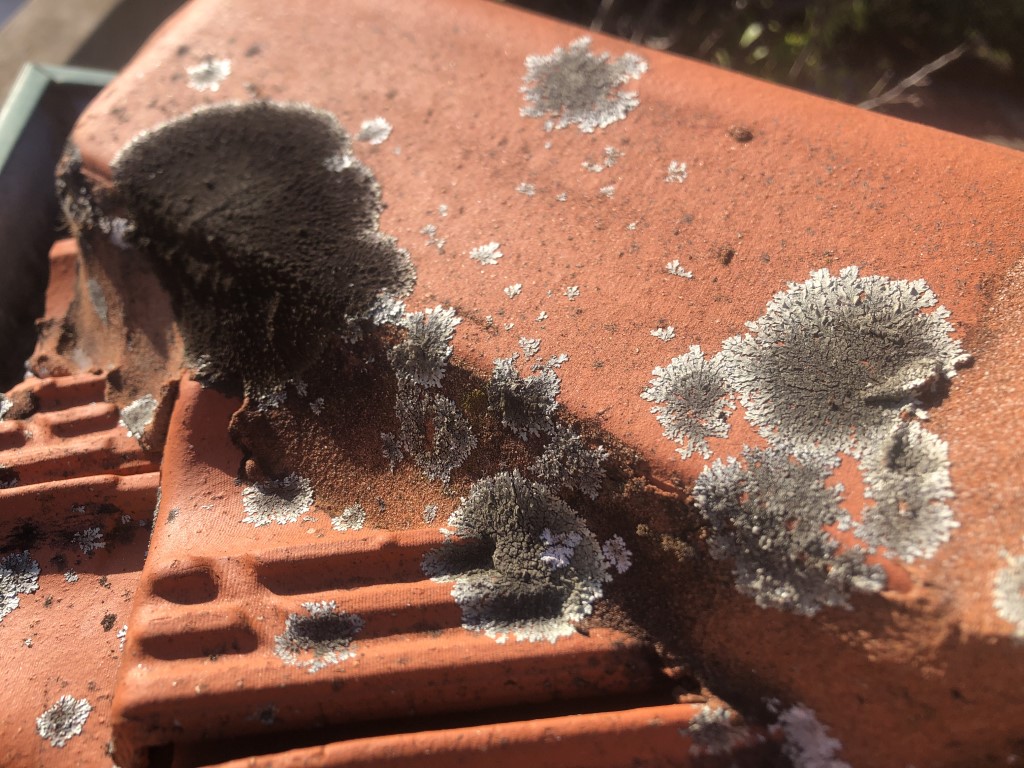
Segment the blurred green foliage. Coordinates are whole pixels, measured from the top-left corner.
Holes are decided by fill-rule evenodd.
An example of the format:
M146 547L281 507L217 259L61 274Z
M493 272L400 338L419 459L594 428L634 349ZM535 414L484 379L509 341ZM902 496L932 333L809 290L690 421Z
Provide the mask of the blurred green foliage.
M516 4L655 47L710 61L725 67L856 103L966 42L974 55L996 70L1024 76L1024 0L676 0L516 0Z

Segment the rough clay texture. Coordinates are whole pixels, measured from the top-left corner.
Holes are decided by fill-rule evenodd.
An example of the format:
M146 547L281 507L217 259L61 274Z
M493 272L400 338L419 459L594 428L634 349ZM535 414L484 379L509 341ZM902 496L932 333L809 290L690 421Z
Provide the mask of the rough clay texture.
M477 423L488 403L485 388L495 360L515 353L517 338L542 338L544 350L569 352L572 360L560 370L559 410L602 434L593 444L621 444L636 452L635 475L610 466L601 515L573 500L601 541L620 532L636 554L634 568L606 591L623 590L617 621L656 627L655 616L682 620L660 635L696 664L708 685L738 693L734 706L757 708L764 694L804 703L843 745L841 759L853 765L1000 764L1019 751L1017 723L1024 719L1015 626L998 615L990 599L996 574L1020 551L1024 479L1014 446L1021 431L1018 330L1024 283L1011 273L1024 239L1019 207L1022 162L1016 153L865 113L647 50L638 107L597 134L569 130L544 133L538 120L520 118L525 57L566 47L580 32L492 5L451 0L399 12L381 3L259 5L197 4L184 11L89 110L74 134L88 181L103 185L114 153L135 135L205 103L251 99L250 86L266 96L307 100L353 128L378 113L396 126L388 143L355 147L384 189L381 228L414 253L419 279L413 307L455 306L463 318L443 392ZM956 530L931 559L885 563L890 588L879 595L851 595L854 611L822 609L814 618L752 607L751 599L735 590L731 563L707 558L686 499L705 462L698 454L682 461L639 395L649 384L652 370L698 344L710 355L764 312L769 297L825 267L834 280L848 264L893 282L923 279L948 310L954 335L976 361L927 397L930 433L947 442ZM433 502L443 520L457 505L410 463L390 472L380 452L380 432L394 431L392 377L333 362L322 372L324 390L257 418L278 423L283 443L260 450L261 464L281 456L273 476L318 474L316 500L334 515L353 502L352 487L366 488L368 516L399 529ZM232 60L233 70L215 94L188 89L183 68L210 53ZM482 430L479 446L460 471L482 470L473 463L501 455L528 465L522 442ZM727 438L708 439L718 459L768 441L744 418L739 407ZM860 472L845 457L835 473L854 523L868 505ZM346 393L367 418L317 417L313 402ZM599 175L580 170L608 144L626 149L625 157ZM489 241L502 243L503 259L485 268L460 254ZM596 36L590 50L616 57L630 50L624 42ZM448 256L424 245L420 230L429 222L448 243ZM685 183L663 182L671 161L688 164ZM754 139L740 144L727 134L730 125L747 125ZM664 343L649 330L672 325L676 338ZM468 492L466 478L453 473L454 493ZM107 292L108 314L116 328L119 310ZM355 384L373 386L387 396L361 395ZM263 526L259 534L282 535L290 526ZM674 259L692 280L664 271ZM515 283L523 288L511 302L502 290ZM514 191L524 181L536 189L532 198ZM567 286L579 286L575 302L563 296ZM611 183L614 198L599 195Z
M252 103L225 105L199 110L137 137L120 152L112 167L117 189L135 227L134 240L155 265L172 296L189 354L207 359L214 374L239 376L255 384L274 384L299 375L318 358L346 318L366 313L380 291L402 292L410 290L415 277L407 255L376 230L381 208L379 189L371 173L354 158L347 134L330 114L306 106Z

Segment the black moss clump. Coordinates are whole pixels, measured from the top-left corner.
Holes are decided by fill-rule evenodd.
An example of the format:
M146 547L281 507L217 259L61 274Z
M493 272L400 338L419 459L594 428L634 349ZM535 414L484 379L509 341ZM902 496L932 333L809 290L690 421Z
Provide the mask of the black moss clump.
M381 205L379 188L371 173L351 156L349 138L331 114L306 106L257 102L204 108L137 137L121 151L113 166L117 192L134 225L133 243L153 262L172 297L190 357L204 359L210 374L239 376L248 383L267 386L296 376L315 361L347 319L364 314L382 290L398 295L411 289L415 276L407 254L377 230Z

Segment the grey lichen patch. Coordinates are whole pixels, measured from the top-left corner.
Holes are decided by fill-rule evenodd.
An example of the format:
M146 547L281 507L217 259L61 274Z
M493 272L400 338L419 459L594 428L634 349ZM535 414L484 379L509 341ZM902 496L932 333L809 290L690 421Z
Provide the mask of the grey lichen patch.
M496 265L499 259L504 256L500 249L500 244L494 241L472 248L469 255L474 260L483 265Z
M846 267L835 277L826 268L813 273L808 281L790 286L772 299L762 317L748 325L752 333L727 339L717 360L730 387L739 393L748 418L770 442L787 447L798 454L849 452L857 456L864 441L888 434L905 412L917 409L921 395L955 375L956 368L970 360L958 341L950 337L953 328L943 307L922 311L934 307L938 300L922 279L912 282L877 276L861 277L856 267Z
M0 394L0 421L2 421L8 412L13 406L13 402L8 398L4 395Z
M828 735L828 728L818 721L814 711L803 705L796 705L786 710L780 715L779 720L785 739L782 751L795 768L850 768L849 764L836 758L836 754L843 748L840 741Z
M242 493L243 505L246 514L241 521L259 527L273 523L284 524L296 522L300 517L308 512L313 502L313 488L308 480L293 473L281 479L258 482L245 488Z
M33 559L28 551L10 553L0 558L0 621L18 607L20 603L20 595L35 593L38 589L38 580L40 573L40 565Z
M605 474L602 464L609 454L603 446L590 447L582 437L567 427L559 425L554 428L550 441L531 467L531 471L539 478L556 487L560 486L581 492L593 499L599 495Z
M232 69L231 61L225 58L219 59L212 56L206 56L199 63L185 68L188 76L188 86L193 89L202 92L208 91L213 92L218 92L222 83L231 73Z
M109 310L105 294L102 287L97 280L93 278L89 278L86 282L86 287L89 300L97 315L104 324L107 324L109 320Z
M478 443L468 420L458 409L452 400L436 392L423 391L420 387L403 386L400 382L397 397L397 409L400 427L397 442L398 447L410 456L414 462L429 479L449 482L452 472L463 464Z
M328 168L330 158L351 156L349 137L331 114L308 106L257 101L242 104L230 103L203 108L136 137L118 155L112 165L116 191L137 229L129 238L152 263L172 298L190 360L204 356L212 373L231 374L249 382L272 384L301 376L344 331L350 319L364 317L379 294L405 295L414 285L415 274L407 253L377 230L381 209L380 189L370 171L354 159L347 167Z
M860 464L866 486L865 495L877 503L864 509L862 523L857 528L858 535L870 545L885 547L889 556L911 563L917 558L931 558L941 544L949 540L951 530L959 526L947 502L953 495L949 471L948 446L943 440L925 430L916 421L897 425L889 435L873 444L863 452Z
M518 343L524 354L527 359L534 357L539 353L541 345L541 339L532 339L524 337L520 337Z
M390 137L393 127L385 118L379 116L372 119L366 120L361 123L360 129L356 137L357 141L365 142L372 145L380 145Z
M743 465L731 457L724 463L718 460L699 475L693 493L696 506L709 525L709 549L716 559L732 558L736 588L763 608L771 607L811 616L824 607L850 607L847 598L851 591L878 592L887 584L884 569L865 564L865 552L857 547L839 551L839 544L825 529L828 525L849 526L849 517L839 506L841 487L824 485L830 468L823 464L796 461L781 449L747 449L743 453Z
M65 746L70 739L80 734L92 710L92 706L85 698L77 699L70 695L64 695L52 706L36 718L36 728L40 737L50 742L51 746L61 748Z
M503 425L523 440L553 429L552 418L557 407L557 397L560 391L560 379L552 369L546 368L527 377L521 376L516 366L517 354L507 358L495 359L492 374L487 386L489 409L499 415Z
M331 522L332 528L337 531L357 531L362 529L365 523L367 514L365 509L361 504L357 503L345 508L341 514L333 518Z
M696 452L706 459L711 457L711 450L706 438L713 437L725 438L729 433L728 414L732 407L731 395L727 388L717 359L706 360L700 347L694 344L686 354L675 358L666 367L656 367L653 371L654 377L641 395L644 399L658 404L651 409L664 429L665 436L683 446L677 450L684 460Z
M98 527L91 527L75 533L72 538L72 543L78 546L83 553L90 556L98 550L106 547L105 539L102 530Z
M591 39L583 37L574 41L565 49L559 47L547 56L531 55L525 59L526 72L521 90L527 103L521 110L522 115L528 117L550 117L544 128L550 130L575 125L583 132L590 133L624 118L640 104L636 92L622 91L621 86L640 77L647 69L647 62L637 54L627 53L613 61L607 53L596 55L590 52Z
M138 440L144 436L146 430L152 422L158 406L158 400L152 395L147 394L135 400L121 410L119 423L127 431L128 435Z
M308 614L290 613L286 621L284 633L275 636L275 654L287 664L304 668L312 675L330 664L338 664L357 655L352 640L363 628L364 622L360 616L337 610L336 601L304 602L302 607Z
M604 542L601 548L602 554L609 569L613 569L620 575L626 573L632 565L633 552L627 547L625 540L621 536L616 534Z
M434 580L454 582L452 594L461 608L464 628L483 632L503 643L510 635L519 640L555 642L558 638L572 634L574 625L591 613L593 602L603 595L603 584L607 579L604 561L596 538L572 510L543 485L528 480L516 473L500 473L477 482L447 522L456 538L425 555L422 568Z
M438 511L438 506L435 504L429 504L425 506L422 516L423 522L428 525L432 524L436 519Z
M1015 626L1014 634L1017 638L1024 639L1024 555L1013 557L1006 555L1006 565L998 571L995 577L993 587L993 604L997 614L1003 619Z
M425 311L406 314L399 324L406 332L405 338L390 350L388 354L397 377L423 387L439 387L452 352L451 344L456 328L461 321L453 308L444 309L439 305Z

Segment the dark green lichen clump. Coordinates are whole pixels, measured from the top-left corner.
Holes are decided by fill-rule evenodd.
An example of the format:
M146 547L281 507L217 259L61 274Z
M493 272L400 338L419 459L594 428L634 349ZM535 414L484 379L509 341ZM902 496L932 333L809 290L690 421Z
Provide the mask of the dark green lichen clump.
M503 472L476 482L448 523L456 537L426 555L422 564L427 575L440 581L454 581L452 594L462 610L463 626L503 640L510 634L519 640L551 640L572 634L574 624L590 614L592 603L602 595L607 569L598 542L576 513L543 485L523 478L516 472Z
M268 387L296 376L313 364L350 318L365 314L382 291L398 294L409 291L415 276L407 254L377 230L381 205L379 188L371 173L352 157L348 136L332 115L309 106L255 102L204 108L137 137L122 150L112 166L117 192L134 226L133 243L151 260L172 296L187 349L193 360L203 356L212 374L238 376L247 382Z

